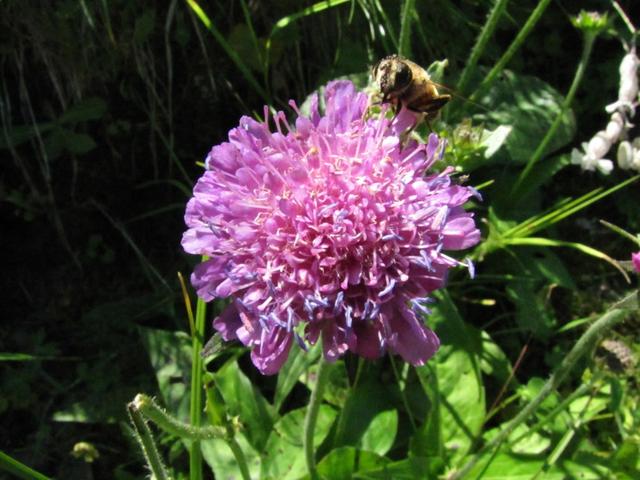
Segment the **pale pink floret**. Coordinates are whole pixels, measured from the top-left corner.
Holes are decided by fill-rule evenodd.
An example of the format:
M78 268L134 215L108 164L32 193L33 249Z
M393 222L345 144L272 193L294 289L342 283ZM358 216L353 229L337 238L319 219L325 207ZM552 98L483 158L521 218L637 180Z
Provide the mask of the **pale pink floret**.
M317 97L313 100L309 118L299 114L292 128L280 111L271 121L277 130L272 133L268 120L261 123L245 116L229 134L229 141L213 147L206 161L207 169L195 187L184 217L188 226L181 243L187 252L212 257L196 267L191 279L200 297L207 300L232 296L235 300L213 324L226 340L237 339L252 349L252 360L264 375L276 373L285 361L293 342L314 344L321 337L326 359L335 360L348 350L367 358L377 358L387 350L415 365L422 365L438 350L439 338L422 323L430 293L443 286L448 269L460 263L442 251L469 248L481 238L471 215L461 207L476 192L471 188L452 184L449 170L425 176L425 172L442 153L443 145L433 133L426 145L411 141L403 145L399 136L416 121L411 113L403 110L395 119L366 115L369 104L367 95L357 91L351 82L335 81L326 86L324 116L319 113Z
M636 272L640 273L640 252L636 252L638 253L632 253L631 257L632 265Z

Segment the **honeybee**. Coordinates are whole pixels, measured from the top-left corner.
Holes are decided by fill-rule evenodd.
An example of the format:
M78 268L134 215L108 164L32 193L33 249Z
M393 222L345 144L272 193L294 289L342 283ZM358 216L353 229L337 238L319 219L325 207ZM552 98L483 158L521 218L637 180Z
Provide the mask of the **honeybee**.
M422 113L427 121L433 119L437 114L451 99L451 95L439 93L435 83L431 80L425 69L413 62L398 55L390 55L380 60L372 69L372 75L382 94L382 102L392 103L398 111L403 105L413 112Z

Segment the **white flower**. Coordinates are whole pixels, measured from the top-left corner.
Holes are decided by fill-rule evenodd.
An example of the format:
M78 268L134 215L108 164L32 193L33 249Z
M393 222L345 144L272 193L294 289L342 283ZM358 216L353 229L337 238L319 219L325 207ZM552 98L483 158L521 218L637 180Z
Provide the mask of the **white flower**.
M640 137L637 137L632 143L628 141L624 141L619 144L617 155L617 162L619 167L626 170L633 170L640 171Z
M619 68L620 78L618 100L606 107L606 112L611 113L617 110L627 110L632 118L635 114L635 107L638 101L638 77L637 72L640 61L637 56L634 49L624 56Z

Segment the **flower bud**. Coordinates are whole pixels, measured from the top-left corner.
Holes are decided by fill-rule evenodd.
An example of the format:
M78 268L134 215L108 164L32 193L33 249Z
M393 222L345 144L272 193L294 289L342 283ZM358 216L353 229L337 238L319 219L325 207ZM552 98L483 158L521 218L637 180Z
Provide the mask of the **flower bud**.
M622 169L627 170L631 168L633 160L634 150L630 142L628 141L623 141L618 145L617 156L617 160L618 166Z
M607 126L605 131L605 135L611 144L615 143L621 136L625 125L624 117L618 112L614 112Z
M594 135L594 136L589 142L587 148L585 152L586 155L595 159L600 159L604 157L611 147L611 143L607 136L605 131L600 131Z

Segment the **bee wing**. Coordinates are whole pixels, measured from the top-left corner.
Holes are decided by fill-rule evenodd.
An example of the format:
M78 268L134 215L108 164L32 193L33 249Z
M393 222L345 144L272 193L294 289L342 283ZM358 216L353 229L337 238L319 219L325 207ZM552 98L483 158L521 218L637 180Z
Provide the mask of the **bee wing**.
M485 106L464 96L451 87L432 80L429 81L434 84L437 88L445 91L452 96L463 101L471 104L485 111L489 112L490 110Z

